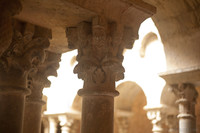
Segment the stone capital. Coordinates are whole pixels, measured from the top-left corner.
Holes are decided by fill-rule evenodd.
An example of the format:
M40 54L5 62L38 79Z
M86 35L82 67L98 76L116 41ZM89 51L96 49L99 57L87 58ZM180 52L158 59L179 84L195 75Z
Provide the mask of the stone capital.
M16 90L18 86L18 88L26 88L27 86L27 79L28 73L34 69L40 64L44 61L45 55L45 49L47 49L49 45L48 35L45 34L49 34L49 30L43 30L45 29L30 24L17 21L15 21L13 31L12 42L10 43L6 49L2 50L2 52L0 56L0 84L1 88L5 88L10 85L15 86ZM2 42L0 45L4 45Z
M172 89L172 90L176 96L177 96L179 100L176 102L180 102L178 101L182 102L180 100L185 100L189 102L196 103L196 100L198 96L198 94L196 90L194 85L189 83L183 83L181 84L171 85Z
M178 98L179 99L175 102L179 105L179 113L178 117L181 118L195 118L195 108L196 100L198 96L198 94L196 90L194 85L192 84L187 83L183 83L183 84L172 85L172 90L176 95Z
M125 27L121 24L113 22L111 22L104 18L99 16L93 18L91 22L84 22L80 23L75 27L71 27L67 28L67 32L66 32L70 48L74 49L78 49L78 54L77 59L78 63L74 69L74 73L77 73L79 78L84 80L84 88L90 89L91 88L113 88L114 82L120 80L124 78L124 69L122 65L123 57L123 49L126 47L130 48L133 44L136 37L131 27Z
M31 91L31 95L27 96L27 102L42 102L42 92L44 87L50 87L51 82L47 79L49 75L50 76L57 76L57 70L59 67L59 65L61 54L51 52L47 51L46 52L46 57L44 63L40 64L35 70L29 73L28 78L28 87Z
M154 108L145 108L145 109L147 112L147 117L150 121L151 119L151 122L153 126L152 131L156 133L161 132L165 131L164 130L162 124L163 126L164 119L164 115L162 109L164 108L160 107L156 107Z

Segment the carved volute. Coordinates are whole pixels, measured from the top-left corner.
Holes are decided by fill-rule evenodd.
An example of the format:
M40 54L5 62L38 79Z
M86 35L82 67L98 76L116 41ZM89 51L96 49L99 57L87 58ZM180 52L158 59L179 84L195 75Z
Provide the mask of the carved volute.
M47 79L49 75L50 76L57 76L57 70L59 67L59 65L61 54L51 52L47 51L46 52L46 57L44 63L43 63L37 67L38 68L31 72L30 72L28 76L28 88L32 89L31 90L31 95L27 96L27 97L26 101L29 102L42 102L42 92L44 87L50 87L51 82Z

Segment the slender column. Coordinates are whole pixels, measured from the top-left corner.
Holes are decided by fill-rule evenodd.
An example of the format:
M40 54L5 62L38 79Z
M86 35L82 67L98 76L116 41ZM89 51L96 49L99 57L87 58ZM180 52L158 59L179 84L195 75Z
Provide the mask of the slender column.
M2 11L0 17L0 31L1 29L0 38L0 43L1 47L0 56L0 111L0 132L5 133L22 133L23 126L24 106L25 96L30 92L27 88L27 77L29 72L32 71L34 67L38 66L44 59L44 51L49 45L48 39L41 37L37 36L37 31L33 27L26 24L15 21L14 25L11 24L12 20L11 18L4 16L5 19L2 19ZM5 0L0 1L0 6L6 13L11 12L12 16L14 14L14 10L20 8L18 1L12 0L9 1ZM7 24L6 22L2 24L2 22L8 20ZM5 6L9 6L10 4L10 8ZM4 10L10 10L7 12Z
M45 103L42 99L43 94L42 93L44 87L50 87L50 81L46 78L51 75L56 76L58 76L57 75L56 71L59 66L59 63L61 54L51 53L53 52L46 51L46 58L44 62L45 63L43 63L37 67L37 70L30 73L29 74L28 78L29 80L29 84L28 86L31 90L31 95L27 96L26 98L25 109L24 124L23 133L40 133L41 129L41 123L42 107Z
M151 120L153 126L152 131L154 133L162 133L164 132L163 125L163 120L162 115L163 117L161 110L161 108L151 108L147 109L144 110L147 110L147 116L149 120Z
M78 64L73 71L78 74L78 77L84 80L84 84L83 89L79 90L78 94L83 97L82 106L82 112L81 133L113 133L113 125L114 103L114 97L120 94L115 89L115 81L123 79L124 68L122 66L122 62L123 58L122 54L123 50L125 44L129 45L133 44L135 36L133 35L132 28L125 28L121 25L114 23L108 23L104 18L100 17L96 17L92 19L92 23L88 22L84 22L80 23L76 28L67 28L67 35L69 42L69 47L78 49L78 54L77 58ZM125 33L123 37L123 33Z
M188 83L186 84L172 85L173 91L173 92L177 95L178 99L176 102L178 104L179 108L179 112L178 116L179 120L179 133L195 133L196 131L196 122L195 109L195 105L198 94L196 90L194 85Z
M168 130L169 133L179 133L178 124L178 120L176 115L167 115L166 118L166 125L167 125L169 129Z

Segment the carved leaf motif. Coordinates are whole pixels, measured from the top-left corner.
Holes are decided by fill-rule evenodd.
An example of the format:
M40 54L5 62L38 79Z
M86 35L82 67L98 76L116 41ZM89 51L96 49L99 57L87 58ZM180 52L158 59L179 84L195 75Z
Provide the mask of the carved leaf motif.
M43 38L41 37L33 38L33 34L35 33L30 33L28 32L24 35L20 32L16 30L15 30L13 35L12 42L9 46L4 52L0 58L1 58L1 62L0 63L2 68L4 68L0 70L5 72L12 71L16 71L21 72L22 75L25 71L27 72L34 68L44 61L45 51L46 47L47 49L49 45L49 41L48 38L44 37ZM27 28L25 27L24 27L25 29Z
M61 54L54 53L47 51L46 50L46 55L48 55L44 57L46 57L44 63L40 64L35 71L31 71L28 76L29 82L29 88L31 89L32 93L32 94L28 96L29 98L40 99L42 98L42 91L44 87L50 87L51 82L46 78L49 76L56 76L57 74L57 72L56 72L59 66L59 62L60 60Z
M103 83L105 81L106 75L102 68L96 68L93 73L92 76L93 82L99 84L99 83Z

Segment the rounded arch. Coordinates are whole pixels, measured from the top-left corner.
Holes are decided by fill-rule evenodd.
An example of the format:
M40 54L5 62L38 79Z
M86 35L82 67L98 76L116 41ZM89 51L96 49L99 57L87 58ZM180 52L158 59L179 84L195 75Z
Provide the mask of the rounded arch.
M198 0L164 0L160 1L156 0L144 0L152 5L153 5L157 8L157 12L156 14L152 16L152 21L153 20L160 34L162 42L163 42L166 56L167 64L167 70L171 70L188 68L200 65L200 54L199 50L200 48L199 44L200 38L200 20L199 22L200 14L200 1Z
M147 104L146 97L141 87L135 82L129 81L125 81L118 85L116 89L118 90L120 94L116 99L116 110L117 116L115 116L119 118L122 117L127 117L129 120L128 125L129 127L128 132L147 132L151 131L151 124L147 118L146 116L146 112L143 109L143 107ZM145 126L144 124L145 122Z
M76 95L73 101L72 105L72 109L78 111L80 111L81 113L82 105L82 98L78 95Z
M158 38L156 34L152 32L149 32L149 33L145 35L141 43L140 54L141 57L144 57L145 55L146 49L148 45L152 42L156 40L158 40Z
M177 115L178 113L178 105L176 103L177 98L173 92L172 91L169 85L165 85L161 94L160 104L161 102L162 106L163 104L165 108L164 109L165 113L169 115Z
M116 109L128 111L131 111L132 110L132 106L135 99L139 93L142 93L143 95L143 97L145 100L146 103L146 98L143 92L141 87L136 83L131 81L125 81L127 82L122 82L122 83L118 85L116 89L118 90L120 94L116 99Z

